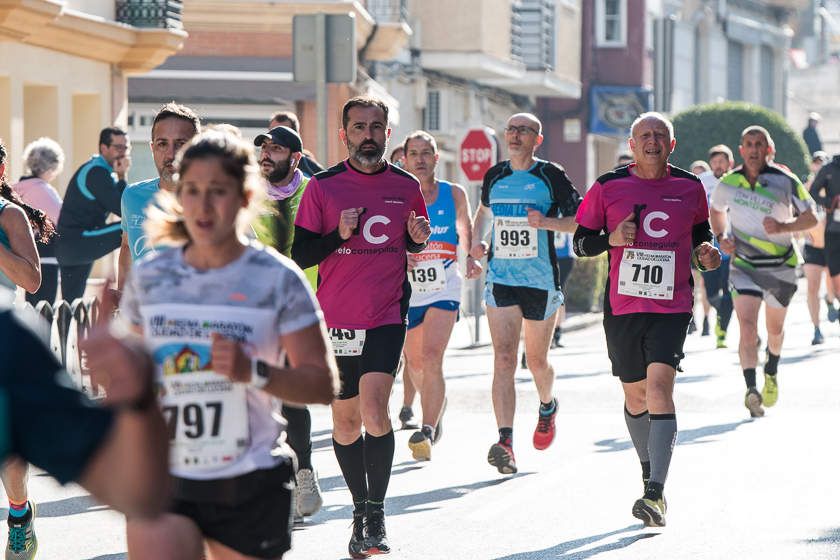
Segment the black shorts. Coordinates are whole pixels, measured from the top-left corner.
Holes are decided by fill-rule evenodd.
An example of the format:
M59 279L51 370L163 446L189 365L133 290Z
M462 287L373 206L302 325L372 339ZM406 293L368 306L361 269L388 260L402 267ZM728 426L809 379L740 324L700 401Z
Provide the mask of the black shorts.
M840 275L840 233L826 232L825 239L825 247L824 252L826 263L829 269L829 272L832 277L835 276Z
M494 307L505 307L518 306L524 319L539 321L545 320L552 316L563 303L562 290L550 290L521 286L512 286L488 282L485 287L484 299L487 305Z
M826 261L824 249L811 246L812 245L805 244L803 253L804 263L820 266L826 266Z
M292 508L292 491L295 481L292 460L288 459L275 468L260 470L229 479L209 480L193 480L174 478L175 498L169 512L187 517L196 523L205 538L215 540L244 555L269 559L279 558L291 548Z
M666 314L658 313L634 313L623 315L604 315L603 321L609 357L612 364L612 373L626 383L638 382L646 378L648 366L652 363L663 363L676 368L683 356L683 347L691 314L687 313Z
M356 397L359 393L359 383L362 375L372 372L384 373L396 376L406 336L406 327L403 323L398 325L386 325L367 330L361 355L352 356L336 356L341 386L338 399L342 400Z

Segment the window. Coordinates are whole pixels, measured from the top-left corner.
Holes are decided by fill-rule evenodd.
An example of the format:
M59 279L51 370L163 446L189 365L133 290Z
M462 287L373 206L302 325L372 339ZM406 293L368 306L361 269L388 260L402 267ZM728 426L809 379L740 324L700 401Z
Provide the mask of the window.
M626 46L627 12L627 0L597 0L596 3L595 19L596 23L596 45L603 47L621 47Z
M727 98L730 100L743 100L743 67L744 49L742 44L735 41L729 40L727 47Z
M439 131L442 129L441 114L441 92L437 90L429 90L427 93L427 97L426 106L424 110L424 128L428 131Z
M772 109L774 108L775 94L774 52L770 46L762 45L760 53L760 64L761 104L766 107Z
M511 31L511 55L512 59L524 62L528 70L553 70L555 62L554 52L555 10L554 0L520 0L520 3L514 4Z

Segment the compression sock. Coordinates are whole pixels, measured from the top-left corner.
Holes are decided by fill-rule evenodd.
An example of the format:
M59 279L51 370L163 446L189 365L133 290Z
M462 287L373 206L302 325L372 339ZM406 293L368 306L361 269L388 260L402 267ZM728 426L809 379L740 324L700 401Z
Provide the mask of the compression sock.
M333 445L334 451L345 481L351 493L354 504L358 508L358 504L362 504L362 509L368 497L368 488L365 474L364 451L364 447L363 438L360 436L357 440L348 445L341 445L333 439Z
M677 427L676 416L673 412L668 414L650 414L650 424L649 453L651 464L650 484L657 483L664 485L668 472L677 435Z
M382 436L374 436L368 433L364 436L364 461L368 484L368 502L383 503L389 483L393 461L395 445L394 432L390 431Z

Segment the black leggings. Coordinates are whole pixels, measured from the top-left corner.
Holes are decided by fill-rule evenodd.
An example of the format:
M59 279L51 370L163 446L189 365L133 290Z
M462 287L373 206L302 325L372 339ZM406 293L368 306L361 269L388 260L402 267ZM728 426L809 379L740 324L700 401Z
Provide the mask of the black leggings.
M51 306L54 304L57 293L59 267L55 260L55 242L44 244L38 241L36 245L41 262L41 272L42 280L39 288L34 294L26 293L25 300L34 306L41 301L45 300L49 302ZM45 263L44 259L49 259L49 262Z
M282 415L287 421L286 435L287 439L286 441L296 454L298 459L298 470L303 469L312 469L311 458L312 452L311 429L311 415L307 407L302 407L292 406L284 404L282 407Z
M118 223L115 230L112 223L105 228L111 230L99 235L83 236L76 233L62 232L60 236L56 241L56 254L60 268L62 298L71 304L75 299L83 296L88 278L94 262L98 259L120 247L122 239L122 233Z

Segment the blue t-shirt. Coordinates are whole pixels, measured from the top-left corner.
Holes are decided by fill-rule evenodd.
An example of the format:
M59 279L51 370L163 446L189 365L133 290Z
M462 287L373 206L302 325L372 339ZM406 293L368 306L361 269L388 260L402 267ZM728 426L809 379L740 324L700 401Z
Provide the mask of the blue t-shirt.
M122 195L121 201L122 217L122 230L128 237L128 244L133 262L137 260L154 250L154 248L150 246L143 228L146 217L146 209L159 191L160 178L156 178L132 184L126 188Z
M546 229L534 229L527 225L528 208L534 208L549 217L575 216L581 199L562 167L552 162L538 160L527 170L512 170L509 160L498 163L485 174L481 194L481 203L492 210L494 219L488 264L487 282L513 286L521 286L549 290L560 290L559 273L555 248L554 232Z

